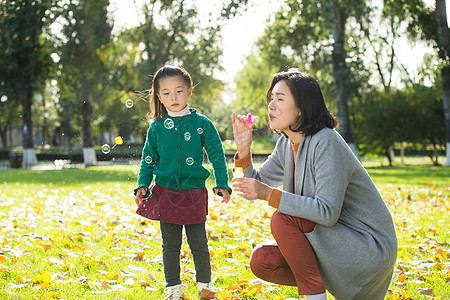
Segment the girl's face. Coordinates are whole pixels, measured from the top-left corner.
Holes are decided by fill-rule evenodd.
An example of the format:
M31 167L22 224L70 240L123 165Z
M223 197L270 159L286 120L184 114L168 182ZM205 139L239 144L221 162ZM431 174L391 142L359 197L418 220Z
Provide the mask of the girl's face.
M187 85L182 76L171 76L163 78L159 82L159 88L158 95L161 102L167 110L174 112L178 112L185 108L190 97L192 93L192 88Z
M293 96L290 89L285 80L280 80L282 81L277 82L273 88L271 93L272 99L268 104L269 116L269 124L272 129L276 130L280 130L288 134L291 130L289 128L290 126L295 127L298 121L300 115L300 111L297 107Z

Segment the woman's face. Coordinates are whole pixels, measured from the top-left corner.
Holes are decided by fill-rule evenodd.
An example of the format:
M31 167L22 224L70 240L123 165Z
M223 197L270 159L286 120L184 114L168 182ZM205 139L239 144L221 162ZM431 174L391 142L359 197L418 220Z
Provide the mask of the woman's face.
M188 87L182 76L170 76L164 78L159 81L159 89L158 93L160 100L166 109L173 112L177 112L180 111L186 107L189 98L192 92L192 88Z
M286 133L292 131L288 128L291 126L295 128L298 121L300 115L300 111L297 107L293 96L290 89L285 80L281 80L275 84L271 93L272 99L268 105L269 115L269 123L270 127L274 130L280 130Z

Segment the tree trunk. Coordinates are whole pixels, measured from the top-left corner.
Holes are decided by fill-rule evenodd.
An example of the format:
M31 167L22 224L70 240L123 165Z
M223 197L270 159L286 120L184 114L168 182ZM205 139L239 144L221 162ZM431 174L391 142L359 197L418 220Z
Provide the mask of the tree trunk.
M348 101L350 94L348 72L345 59L346 59L345 40L345 28L347 17L346 13L339 5L337 1L333 1L334 5L334 12L335 22L332 23L331 31L334 39L332 55L333 69L333 76L335 80L336 92L336 98L338 111L337 115L339 126L339 132L352 149L356 156L358 156L358 151L353 141L349 114Z
M22 106L23 128L23 167L28 168L35 165L37 162L37 160L34 148L33 133L32 110L31 110L33 95L33 90L29 86L22 96Z
M92 133L91 122L92 118L93 110L92 104L91 104L89 99L85 99L82 104L82 117L83 139L83 146L86 147L91 147L93 146L92 137Z
M49 145L50 143L50 141L48 129L49 127L47 119L44 112L42 116L43 120L41 121L43 122L42 129L42 145ZM46 104L45 97L46 96L42 95L43 107L44 111L46 110Z
M448 66L450 50L450 31L447 25L447 18L446 13L445 0L436 0L436 9L435 13L437 34L438 38L439 54L440 58L444 61L445 65L442 69L441 73L443 94L444 116L446 132L446 160L443 166L450 166L450 67Z
M392 161L393 159L391 153L392 155L391 150L391 148L390 147L386 149L385 150L385 155L388 160L388 165L391 167L393 165Z
M446 66L448 67L443 68L441 72L442 72L442 83L443 93L444 117L446 133L446 159L443 166L450 167L450 67Z
M434 166L438 166L440 165L439 162L439 154L436 143L433 142L433 164Z
M84 162L85 166L92 166L97 164L97 160L93 146L91 120L92 120L93 108L90 102L89 98L85 98L82 104L82 117L83 139L83 154Z
M8 142L7 135L8 129L5 125L5 127L0 126L0 136L2 144L3 149L8 147Z

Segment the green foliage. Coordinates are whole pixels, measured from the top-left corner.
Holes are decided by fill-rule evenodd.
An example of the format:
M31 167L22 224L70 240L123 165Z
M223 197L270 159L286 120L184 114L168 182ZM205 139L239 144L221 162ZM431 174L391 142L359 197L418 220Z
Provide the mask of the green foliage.
M232 129L231 122L232 115L234 111L231 105L227 105L218 101L218 103L212 107L209 111L204 112L208 118L212 121L217 130L222 141L229 140L233 140L234 138Z
M33 120L34 127L36 128L36 132L40 134L41 138L40 143L44 145L51 145L54 132L61 127L61 119L60 115L61 108L59 104L59 101L57 92L56 81L52 80L53 81L48 81L42 93L40 93L34 97L34 104L32 108Z
M83 146L88 147L93 147L91 122L93 111L101 107L103 98L108 90L103 88L107 84L108 70L103 60L104 52L109 43L112 27L107 18L107 8L109 4L109 0L94 1L84 0L77 3L71 2L64 11L63 16L65 22L60 40L59 51L61 71L58 75L58 84L60 91L63 105L68 110L75 109L82 116L83 138Z
M51 20L50 15L52 12L50 10L54 5L53 1L35 1L28 0L24 1L2 1L0 8L0 25L2 29L0 33L0 95L7 95L10 100L19 102L24 90L30 86L34 89L40 86L49 74L51 62L48 45L42 33L49 24Z
M21 106L16 102L10 99L8 99L6 95L3 95L4 99L0 99L0 136L2 143L3 147L8 147L8 143L7 134L11 128L20 126L21 120L20 115Z
M363 61L358 41L360 40L358 33L352 26L354 22L346 21L351 17L358 20L364 16L367 10L365 1L356 0L352 1L301 1L291 0L284 3L266 29L264 35L258 42L261 57L265 64L273 66L278 72L289 66L295 66L309 73L319 81L327 98L337 101L329 101L331 111L338 115L339 127L340 131L348 141L352 141L349 119L350 113L347 107L357 94L357 90L362 82L367 82L367 73L362 72Z
M151 87L152 75L164 64L182 65L192 76L195 87L190 101L190 105L214 120L217 111L225 106L222 100L223 83L216 79L214 75L216 70L220 70L219 58L223 51L219 48L220 36L219 31L223 23L223 18L230 18L231 11L226 12L217 20L211 19L208 23L200 22L194 1L151 1L144 4L142 12L144 20L138 27L128 29L118 33L107 53L106 58L110 74L111 83L110 90L104 105L104 114L99 119L98 123L102 131L116 131L126 139L128 135L133 134L138 135L147 130L146 116L149 111L148 102L148 91ZM135 105L131 109L127 109L123 103L128 99L132 99ZM232 1L236 6L232 11L243 5L245 1ZM228 129L219 129L221 136L227 136Z
M358 112L354 117L356 132L360 145L361 155L372 153L389 156L389 148L393 146L395 142L408 142L423 148L429 145L441 145L445 143L445 127L442 100L442 96L438 87L426 87L421 85L417 85L410 88L390 93L375 90L370 93L366 93L364 97L358 102L358 106L353 109Z
M241 115L249 113L258 116L258 121L255 125L255 128L266 128L268 121L268 115L266 95L273 75L278 71L275 66L271 66L267 61L263 60L257 55L254 54L247 57L247 63L236 79L236 100L234 104L236 108L236 113Z
M448 18L446 6L446 1L442 0L436 0L433 7L428 7L424 2L415 0L404 0L400 1L385 1L385 10L409 24L408 30L411 36L416 37L420 37L421 39L433 42L437 49L437 53L440 59L438 63L441 72L443 99L446 133L446 139L447 145L450 140L450 95L449 97L450 85L450 30L447 23ZM450 149L447 149L447 157Z
M1 3L0 21L2 25L0 65L2 69L0 80L0 90L2 113L7 110L7 116L0 116L0 132L4 137L7 127L15 124L11 117L23 97L24 87L35 87L46 97L49 91L44 91L50 78L57 79L59 102L54 108L43 108L41 98L32 100L35 93L31 92L27 94L29 101L41 101L33 110L40 115L33 119L46 137L52 132L69 135L66 128L71 128L70 139L76 143L82 133L87 139L83 144L91 144L91 134L99 143L104 132L117 133L127 142L132 135L139 136L147 129L146 114L149 110L145 93L151 86L151 77L161 65L169 63L183 66L192 74L195 88L190 104L206 114L225 106L220 98L224 84L215 78L215 72L220 69L219 58L222 53L220 46L220 30L227 20L239 14L247 4L247 0L225 1L216 13L211 13L210 20L199 20L196 1L162 0L147 1L142 7L143 21L138 27L119 31L110 43L112 24L107 15L108 0L94 1L83 0L66 2L42 1L10 1ZM133 107L129 110L124 103L128 98L134 101ZM24 58L31 48L30 57L39 58L32 61ZM45 27L53 22L55 26L51 31ZM60 119L44 116L58 114ZM55 99L43 99L46 104ZM226 135L228 130L223 129L220 134ZM56 63L49 58L52 52ZM51 76L50 67L55 67ZM23 76L17 79L13 76Z
M159 1L152 1L143 7L143 13L145 21L135 28L130 29L122 33L118 38L126 43L126 47L132 49L136 47L140 49L136 64L133 71L138 73L138 84L134 86L134 90L143 90L151 88L151 75L155 73L159 67L168 63L184 66L192 76L195 84L198 84L196 91L198 97L193 99L194 104L201 105L205 104L210 105L210 92L220 86L218 81L213 78L213 71L218 65L218 61L221 51L218 47L218 29L211 26L201 26L197 11L193 3L184 1L167 1L160 4ZM155 21L162 15L167 20L171 22L159 22Z
M408 32L411 38L417 39L418 38L437 41L437 33L435 28L436 24L434 20L434 13L433 8L427 5L425 1L417 0L384 0L383 15L390 18L394 17L399 19L401 21L406 21L408 24Z
M100 84L100 80L107 71L101 57L101 49L106 47L109 42L112 26L108 23L106 10L110 0L95 1L83 0L78 3L72 2L68 5L63 14L65 25L62 30L62 36L60 39L60 63L63 68L62 73L65 73L73 79L68 83L76 93L80 93L82 88L95 91L95 83ZM86 87L83 87L84 84L90 84Z
M413 77L411 71L401 64L394 49L400 38L405 33L404 24L410 16L396 16L406 4L410 2L408 13L419 22L427 19L432 10L422 4L412 9L417 1L387 1L382 16L380 8L373 4L362 1L338 1L338 6L334 6L337 2L323 1L286 1L270 20L263 36L257 43L258 50L248 58L248 62L237 78L237 87L238 97L236 104L247 109L259 109L261 117L267 115L265 101L254 99L261 97L269 85L272 74L291 66L299 67L318 79L331 111L336 115L338 111L338 83L346 85L344 96L349 104L349 114L352 130L362 155L389 155L389 148L399 142L407 142L422 151L430 145L434 147L445 144L441 89L439 75L436 68L436 56L427 56L424 65L417 70L419 75ZM336 71L333 67L336 37L333 30L337 30L335 9L339 8L342 17L349 19L345 24L345 66L347 74L352 74L347 80L342 76L336 76ZM400 90L393 87L402 84ZM399 74L402 79L395 81ZM262 83L265 76L267 84Z
M31 107L33 102L33 97L36 90L41 90L51 71L50 47L43 33L52 20L56 1L38 1L26 0L24 1L1 1L0 7L0 97L6 97L9 102L21 103L24 132L23 143L26 148L33 148L33 127ZM14 118L3 118L0 123L3 132L5 127L13 125ZM2 104L3 108L12 108L10 113L14 113L15 108L12 103L6 106Z

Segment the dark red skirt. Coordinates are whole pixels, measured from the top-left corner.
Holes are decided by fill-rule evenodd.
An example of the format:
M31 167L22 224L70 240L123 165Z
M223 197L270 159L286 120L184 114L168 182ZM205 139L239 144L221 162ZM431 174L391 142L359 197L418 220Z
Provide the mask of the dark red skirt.
M186 190L178 190L178 191L155 184L150 187L151 194L149 198L143 200L143 204L137 208L136 213L146 218L180 225L188 225L202 223L206 222L206 217L208 213L208 192L205 187Z

